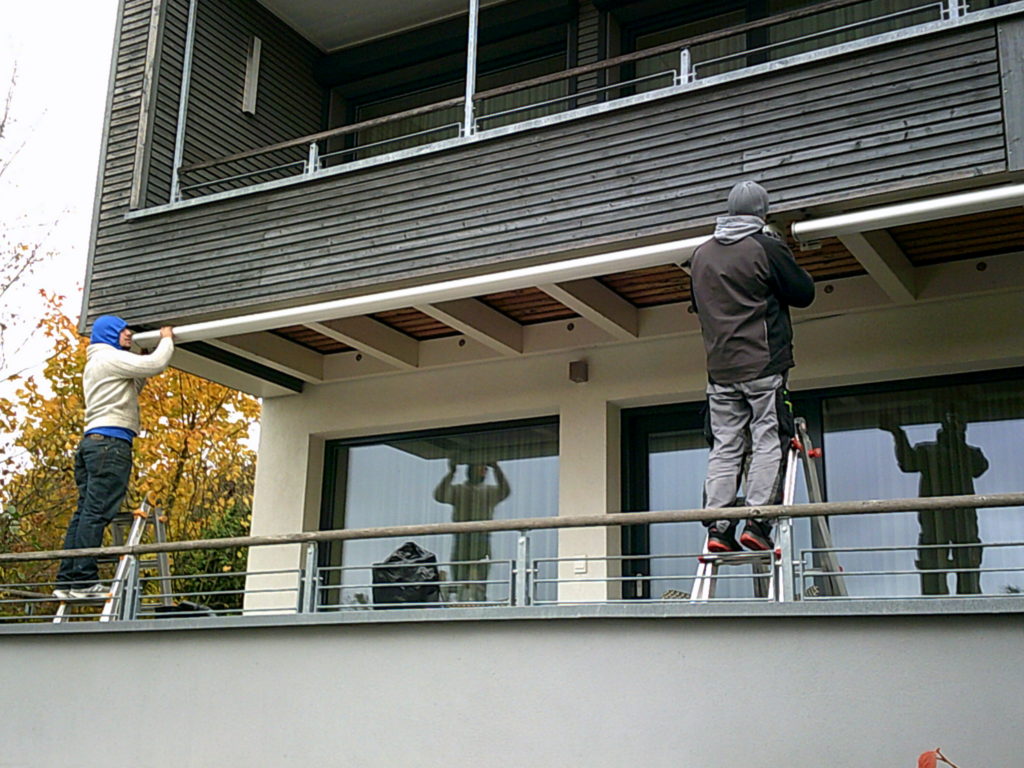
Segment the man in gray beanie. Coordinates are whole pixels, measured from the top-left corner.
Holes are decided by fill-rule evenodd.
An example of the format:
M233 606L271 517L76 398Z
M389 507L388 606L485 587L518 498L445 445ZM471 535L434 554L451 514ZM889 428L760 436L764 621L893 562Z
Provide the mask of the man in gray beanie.
M715 509L734 505L746 455L751 455L745 482L745 505L760 506L780 502L783 460L795 428L786 390L787 372L794 364L789 306L806 307L814 300L814 280L796 262L787 245L765 231L769 200L765 189L752 180L735 184L728 196L728 215L718 217L714 236L696 249L690 261L692 303L700 320L707 357L707 423L711 447L705 484L706 508ZM771 522L751 517L737 542L735 521L708 519L708 549L713 552L737 551L741 545L754 550L772 549Z

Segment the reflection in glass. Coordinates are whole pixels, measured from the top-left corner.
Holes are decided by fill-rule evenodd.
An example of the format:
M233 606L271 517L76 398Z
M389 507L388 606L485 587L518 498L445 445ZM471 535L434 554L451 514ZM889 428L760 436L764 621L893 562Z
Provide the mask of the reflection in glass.
M703 507L703 487L709 450L702 428L652 433L648 438L648 497L650 510L697 509ZM707 529L698 523L669 523L650 525L649 530L649 575L657 577L650 582L649 595L656 599L676 590L690 592L697 565L696 557L703 549ZM717 598L754 598L754 589L749 566L721 568L715 592ZM810 547L810 525L807 519L794 520L794 540L797 547ZM801 467L798 472L795 501L800 504L808 500ZM680 554L688 556L684 558L671 557Z
M466 466L466 481L455 485L453 481L458 465L454 460L450 460L448 472L435 489L434 494L435 501L452 506L452 522L480 521L493 519L495 508L512 493L509 483L497 462L486 464L474 463ZM455 533L452 552L452 580L456 587L456 594L459 601L481 602L485 600L489 567L491 534L474 532ZM495 484L485 483L489 468L494 474Z
M1015 455L1024 436L1024 385L1010 381L827 398L823 401L828 497L833 501L957 494L1014 492L1024 488L1024 468ZM1010 569L1024 567L1024 546L1012 544L1024 541L1024 520L1019 507L981 510L963 509L949 514L921 515L914 513L833 517L832 527L835 546L860 550L840 553L851 596L879 596L942 595L954 591L960 594L1008 594L1024 588L1024 574Z
M330 443L326 468L325 528L352 528L557 515L558 495L558 424L553 419L539 423L423 433L400 437ZM416 536L415 543L436 556L442 579L442 602L506 602L510 593L511 561L515 555L517 532ZM325 566L347 566L343 571L328 571L329 584L343 588L325 591L323 604L358 605L370 602L370 566L383 560L408 539L355 540L333 545L327 552ZM556 551L555 531L531 533L531 552L534 557L553 557Z
M894 436L896 459L901 472L920 474L919 493L921 497L969 494L975 493L973 480L983 475L990 465L981 450L966 443L966 425L954 413L946 413L933 441L911 445L903 429L887 414L883 414L880 427ZM920 530L917 566L921 571L922 594L948 594L946 572L949 568L961 569L956 574L958 594L980 594L980 574L975 570L981 565L982 548L970 545L979 543L977 512L973 507L956 509L918 512Z

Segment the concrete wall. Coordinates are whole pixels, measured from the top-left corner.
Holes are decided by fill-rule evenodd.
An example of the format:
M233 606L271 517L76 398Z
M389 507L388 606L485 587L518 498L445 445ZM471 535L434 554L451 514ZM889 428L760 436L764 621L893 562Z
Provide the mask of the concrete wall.
M0 767L96 765L187 768L315 765L372 767L631 766L912 766L920 752L940 746L960 766L1018 766L1024 747L1024 666L1016 663L1024 637L1019 615L918 617L575 620L415 623L208 631L25 635L0 635Z
M309 387L303 395L265 400L254 498L253 535L284 533L318 528L324 440L557 414L560 418L561 443L559 508L562 516L620 510L618 413L621 408L646 404L701 400L705 381L704 354L699 334L694 332L673 337L609 346L593 346L550 354L363 378L335 384ZM1014 292L809 319L795 326L797 366L790 381L794 390L1024 365L1024 304ZM562 532L559 549L561 556L617 554L618 537L599 530ZM298 563L296 547L254 551L249 569L295 568ZM590 382L576 385L568 380L568 361L585 357L590 362ZM563 594L562 598L601 599L604 586L591 584ZM260 606L279 604L269 595ZM457 350L458 338L446 339Z

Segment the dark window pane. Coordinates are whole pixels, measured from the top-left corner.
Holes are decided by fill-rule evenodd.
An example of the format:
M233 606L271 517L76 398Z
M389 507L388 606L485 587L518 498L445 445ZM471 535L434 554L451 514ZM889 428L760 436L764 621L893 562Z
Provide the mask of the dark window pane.
M329 499L329 528L357 528L557 515L558 495L558 422L553 422L479 430L437 432L332 445L333 456L333 498ZM440 590L442 601L468 603L505 602L509 599L511 560L515 557L517 532L414 536L415 543L436 556L443 583ZM350 541L332 548L328 565L341 569L329 571L331 584L342 584L342 589L328 591L325 603L352 606L373 602L370 565L381 562L405 542L405 538ZM549 531L530 534L533 557L555 556L555 534Z
M1024 386L1019 382L1004 382L829 398L824 401L825 443L830 500L843 500L1011 492L1024 488L1024 470L1017 454L1024 437ZM841 517L832 519L833 540L837 547L887 547L891 549L841 553L850 594L890 596L961 594L1005 594L1024 587L1024 575L1008 569L1024 566L1024 546L998 546L1024 540L1024 519L1019 508L977 510L966 508L945 512ZM855 575L869 571L886 571L875 575Z

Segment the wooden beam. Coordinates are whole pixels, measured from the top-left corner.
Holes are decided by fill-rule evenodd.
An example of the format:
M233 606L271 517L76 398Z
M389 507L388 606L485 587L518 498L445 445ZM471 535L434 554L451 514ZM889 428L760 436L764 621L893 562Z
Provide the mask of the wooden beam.
M212 345L283 372L309 383L321 383L323 379L323 355L286 339L267 332L259 332L225 337L208 341Z
M348 318L307 323L306 326L322 334L352 347L361 352L399 368L407 370L416 369L419 365L419 343L414 339L367 316L357 316Z
M538 286L543 291L593 323L617 339L622 340L636 340L639 332L639 315L636 307L593 277L565 282Z
M889 233L885 229L860 233L840 234L838 238L893 301L900 303L911 303L917 299L917 280L915 268Z
M519 323L476 299L460 299L433 304L416 305L416 309L442 322L463 334L505 355L513 356L523 353L523 328Z

